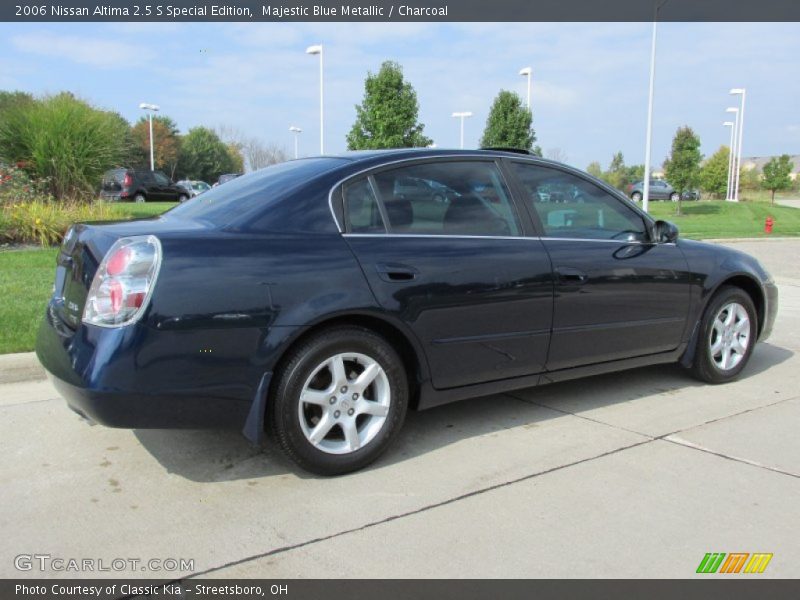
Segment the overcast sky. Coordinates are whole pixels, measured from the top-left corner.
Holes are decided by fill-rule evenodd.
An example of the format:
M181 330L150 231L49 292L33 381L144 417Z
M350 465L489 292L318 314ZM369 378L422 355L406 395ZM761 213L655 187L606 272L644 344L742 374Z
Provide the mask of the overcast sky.
M319 149L318 58L304 54L307 45L322 43L325 49L326 152L345 150L345 136L355 117L354 105L363 97L363 78L387 59L398 61L417 91L425 132L440 147L458 147L458 122L450 116L453 111L473 111L474 117L466 122L466 146L476 148L492 101L500 89L510 89L525 97L525 78L518 75L519 68L532 66L534 127L542 149L560 148L570 163L583 168L594 159L607 166L613 152L621 149L628 164L643 163L651 23L340 24L336 23L20 24L1 23L0 28L0 89L20 89L37 94L69 90L97 105L118 111L133 122L140 116L139 101L158 103L183 132L197 125L234 127L291 150L290 124L301 127L301 154L315 154ZM676 128L687 123L700 135L706 156L728 141L724 109L738 101L727 95L730 87L747 87L744 155L800 154L800 23L768 24L663 23L659 25L653 153L653 165L661 165Z

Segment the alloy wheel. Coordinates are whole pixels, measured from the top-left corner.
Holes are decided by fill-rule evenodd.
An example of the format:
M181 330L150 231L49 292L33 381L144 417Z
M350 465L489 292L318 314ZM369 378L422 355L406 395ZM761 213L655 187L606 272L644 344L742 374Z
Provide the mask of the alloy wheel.
M377 361L361 353L347 352L331 356L316 367L303 386L298 405L298 417L303 434L314 447L329 454L346 454L354 452L370 443L385 425L391 402L391 388L386 372Z
M714 365L721 371L728 371L735 368L744 358L750 343L751 333L751 322L747 311L744 306L736 302L731 302L722 306L714 318L710 333L709 344L709 355Z

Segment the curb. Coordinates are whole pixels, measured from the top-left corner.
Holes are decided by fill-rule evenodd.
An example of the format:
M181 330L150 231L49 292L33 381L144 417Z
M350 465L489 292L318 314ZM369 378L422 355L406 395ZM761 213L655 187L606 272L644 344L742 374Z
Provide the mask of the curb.
M0 384L4 384L27 381L42 380L46 378L45 372L34 352L22 353L0 355Z
M757 237L755 238L713 238L703 239L699 241L710 243L736 243L743 242L741 243L760 242L781 242L796 241L800 242L800 237Z

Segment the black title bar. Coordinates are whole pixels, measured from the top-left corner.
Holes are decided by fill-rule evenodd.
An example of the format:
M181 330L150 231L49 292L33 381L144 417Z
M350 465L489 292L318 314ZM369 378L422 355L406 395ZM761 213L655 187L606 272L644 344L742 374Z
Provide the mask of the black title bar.
M0 21L17 22L80 22L103 21L136 22L200 22L204 21L273 22L281 21L352 22L430 21L455 22L555 22L563 21L610 22L674 21L747 22L755 21L768 22L800 21L800 0L618 0L437 0L397 2L390 0L353 1L307 0L266 1L262 0L108 0L104 1L63 0L52 2L25 0L3 0L0 4Z

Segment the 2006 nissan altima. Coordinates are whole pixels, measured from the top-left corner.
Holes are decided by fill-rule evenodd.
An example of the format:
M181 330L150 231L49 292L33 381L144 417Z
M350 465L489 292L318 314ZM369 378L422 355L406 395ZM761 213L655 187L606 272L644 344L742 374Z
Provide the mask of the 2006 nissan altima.
M93 421L116 427L236 427L257 443L267 431L305 469L329 476L358 469L375 460L397 436L408 408L422 409L459 399L644 365L678 361L707 383L726 383L741 373L758 341L769 336L778 306L774 280L754 258L727 248L681 239L673 224L652 219L620 193L584 173L556 163L509 151L402 150L359 153L291 161L240 177L156 218L116 223L74 225L58 254L55 285L38 338L37 354L71 408ZM447 194L405 194L417 181Z

